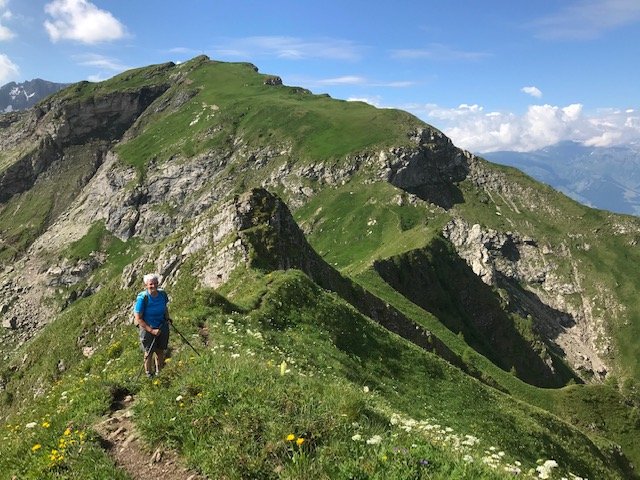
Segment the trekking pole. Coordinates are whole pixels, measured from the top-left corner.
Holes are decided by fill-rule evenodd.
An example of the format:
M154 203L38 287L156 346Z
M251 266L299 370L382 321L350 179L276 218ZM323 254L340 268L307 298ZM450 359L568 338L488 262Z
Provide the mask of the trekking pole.
M200 354L178 330L173 323L173 322L170 321L169 323L173 328L179 335L186 344L199 356L201 356Z
M146 362L149 356L153 350L154 345L157 338L155 335L150 346L148 350L145 350L145 354L142 367L135 379L134 381L137 382L142 372L145 368Z

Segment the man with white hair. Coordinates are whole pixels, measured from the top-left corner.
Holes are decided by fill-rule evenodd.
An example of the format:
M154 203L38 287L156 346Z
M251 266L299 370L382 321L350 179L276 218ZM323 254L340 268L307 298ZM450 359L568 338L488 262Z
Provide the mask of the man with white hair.
M159 278L156 273L144 275L143 279L146 289L138 294L134 310L135 319L139 327L139 336L144 355L144 367L146 374L150 378L157 374L164 366L166 350L168 346L170 317L168 307L169 299L165 291L158 288ZM154 353L155 355L155 369L154 366Z

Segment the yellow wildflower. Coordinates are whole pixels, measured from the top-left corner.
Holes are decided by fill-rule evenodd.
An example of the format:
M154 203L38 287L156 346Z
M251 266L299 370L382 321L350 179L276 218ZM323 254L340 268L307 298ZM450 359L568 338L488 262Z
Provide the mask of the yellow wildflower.
M295 435L293 434L289 434L286 438L287 441L293 441L295 439Z
M68 436L70 435L72 431L70 427L67 427L64 432L64 436Z
M50 427L50 423L48 421L44 421L42 424L43 429L44 428L48 428Z
M31 451L34 452L38 451L41 447L41 444L36 444L32 446Z
M304 443L305 439L303 438L298 438L296 441L296 443L299 447L300 446Z

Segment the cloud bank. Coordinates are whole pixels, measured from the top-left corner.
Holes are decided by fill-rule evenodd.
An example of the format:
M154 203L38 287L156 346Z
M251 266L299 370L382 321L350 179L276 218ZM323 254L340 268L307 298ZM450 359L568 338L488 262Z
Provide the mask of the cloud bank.
M11 61L8 56L4 54L0 54L0 84L3 84L19 76L19 70L18 66Z
M588 146L601 147L624 143L635 142L640 138L640 112L633 109L602 109L586 114L582 104L573 104L562 107L547 104L539 105L530 105L524 114L518 115L508 112L485 112L483 106L463 104L456 108L445 108L432 104L420 106L413 105L405 108L441 130L459 147L475 152L489 152L502 150L531 151L566 140L580 142Z
M45 11L51 18L45 21L44 25L51 41L55 43L61 40L70 40L88 44L94 44L107 41L117 40L125 36L125 27L110 13L97 7L87 0L55 0L45 6Z

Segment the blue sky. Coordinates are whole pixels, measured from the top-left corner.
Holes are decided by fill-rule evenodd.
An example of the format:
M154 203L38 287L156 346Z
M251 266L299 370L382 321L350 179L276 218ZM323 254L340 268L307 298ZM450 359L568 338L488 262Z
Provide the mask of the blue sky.
M380 107L403 108L445 132L459 146L478 153L495 150L531 150L569 139L599 147L640 141L640 0L500 0L404 1L319 1L133 0L0 0L0 84L39 78L57 82L100 81L129 68L170 61L181 62L203 53L216 60L253 62L263 73L280 75L285 84L305 87L316 93L328 93L335 98L366 101Z

